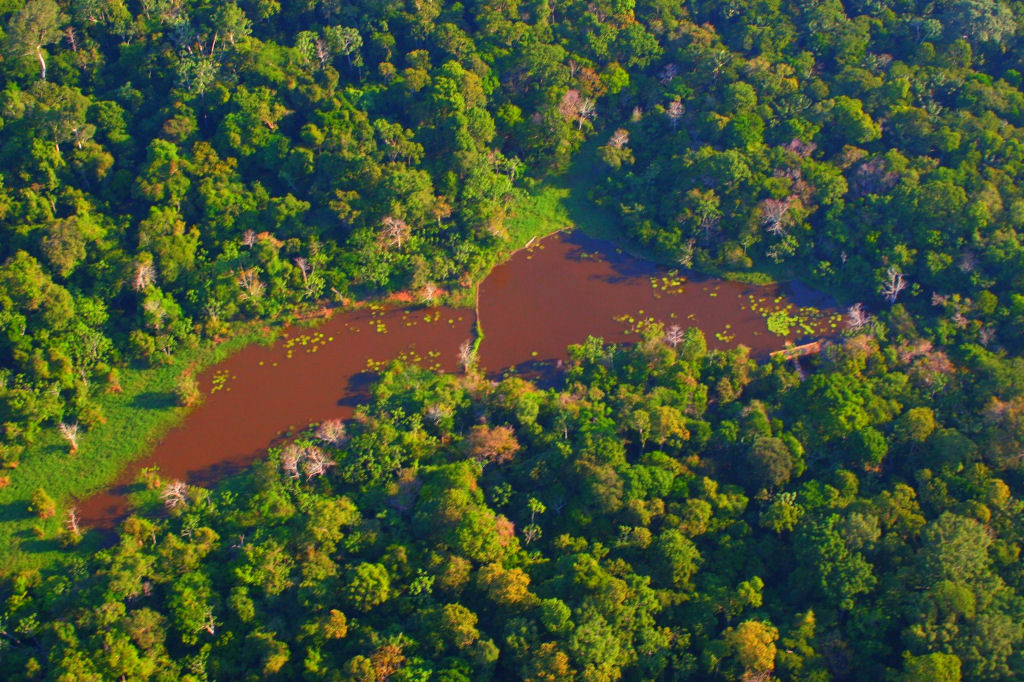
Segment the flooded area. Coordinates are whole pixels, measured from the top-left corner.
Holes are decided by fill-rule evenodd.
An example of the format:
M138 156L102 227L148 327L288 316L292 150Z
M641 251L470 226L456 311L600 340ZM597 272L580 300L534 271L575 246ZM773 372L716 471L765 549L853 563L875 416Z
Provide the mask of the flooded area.
M836 333L840 320L825 297L806 290L790 291L778 286L759 287L664 269L622 253L612 245L575 232L555 234L514 255L496 268L480 286L478 308L484 336L478 360L481 368L491 374L540 362L550 365L566 357L566 346L596 335L611 343L635 341L637 325L652 320L670 326L702 328L712 349L747 345L757 358L783 347L784 343ZM143 468L157 466L162 476L205 486L245 467L290 433L323 419L351 417L382 364L400 358L443 371L457 370L459 345L473 337L474 310L443 308L400 309L369 308L339 313L316 329L290 328L270 347L251 346L206 371L199 379L205 401L169 432L150 455L131 464L112 488L84 500L78 507L84 524L107 529L128 513L127 493Z

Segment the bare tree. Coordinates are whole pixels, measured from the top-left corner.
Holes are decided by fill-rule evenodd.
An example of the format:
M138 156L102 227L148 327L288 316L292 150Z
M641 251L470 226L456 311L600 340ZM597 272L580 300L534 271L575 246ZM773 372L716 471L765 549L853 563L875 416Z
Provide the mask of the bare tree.
M686 243L682 245L675 261L684 268L690 268L693 266L693 262L696 240L694 239L689 239Z
M251 301L259 300L262 296L266 287L259 278L259 272L258 268L248 268L240 272L236 281L242 289L242 294L243 298Z
M467 339L460 344L458 351L458 358L459 364L463 367L464 371L468 372L472 365L475 359L475 353L473 349L471 341Z
M304 284L308 284L308 276L311 271L311 267L307 260L303 257L299 256L299 257L294 258L294 263L299 269L303 277Z
M880 293L891 305L895 303L899 294L906 288L907 284L904 275L894 266L888 268L886 281L882 287Z
M325 475L328 469L337 465L327 454L318 448L310 446L304 449L304 470L307 481L315 477Z
M855 331L863 328L869 323L870 317L861 303L854 303L847 311L847 324L850 329Z
M583 121L595 119L596 115L596 107L593 100L582 96L578 90L571 89L566 92L561 101L559 106L559 110L565 118L576 119L578 125L578 129L582 129Z
M675 348L683 341L684 335L682 328L678 325L671 325L667 330L664 337L665 342Z
M429 303L435 300L441 290L432 282L428 282L422 287L420 298L422 302Z
M315 50L317 58L321 61L321 67L326 66L327 62L331 59L332 55L327 43L322 38L318 38L315 42Z
M131 287L137 291L141 291L145 289L155 281L155 269L152 263L136 263Z
M669 85L674 78L679 74L678 66L674 63L668 63L662 70L659 75L659 81L664 85Z
M300 475L299 470L299 465L303 455L302 448L290 442L284 449L281 456L282 468L285 474L294 479L298 479Z
M78 444L79 426L77 422L71 423L61 422L58 426L58 430L61 437L69 443L70 450L70 454L74 454L78 448Z
M72 536L76 538L81 536L80 521L78 510L74 507L70 507L65 514L64 525L65 530Z
M784 200L771 198L764 201L761 208L761 222L766 228L767 232L773 235L780 236L785 235L785 228L788 221L788 215L790 204L789 198Z
M609 140L607 145L617 149L621 149L629 143L630 137L628 131L624 129L617 129Z
M673 131L677 130L678 123L686 110L680 100L672 100L666 109L666 116L669 118Z
M243 234L241 242L243 246L245 246L251 249L256 243L258 239L255 230L249 229Z
M995 337L995 329L988 327L982 327L979 331L979 341L982 346L988 347L993 341Z
M340 419L332 419L322 422L318 427L315 436L320 440L336 447L343 445L347 440L347 434L344 422Z
M160 495L160 497L168 511L186 505L188 500L187 487L184 482L176 479L166 484Z
M379 237L379 243L384 249L397 248L401 248L410 235L411 231L410 227L404 220L389 215L384 218L382 222L382 231Z
M960 271L966 274L972 273L977 265L977 257L975 253L971 251L966 251L961 256L958 262L958 267Z

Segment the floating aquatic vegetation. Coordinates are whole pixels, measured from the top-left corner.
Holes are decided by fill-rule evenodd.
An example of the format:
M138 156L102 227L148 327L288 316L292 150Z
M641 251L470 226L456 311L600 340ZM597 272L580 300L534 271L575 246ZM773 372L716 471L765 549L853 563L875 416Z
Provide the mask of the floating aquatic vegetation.
M230 390L226 385L229 379L229 375L226 369L221 371L215 372L211 379L211 386L210 393L212 394L222 390Z

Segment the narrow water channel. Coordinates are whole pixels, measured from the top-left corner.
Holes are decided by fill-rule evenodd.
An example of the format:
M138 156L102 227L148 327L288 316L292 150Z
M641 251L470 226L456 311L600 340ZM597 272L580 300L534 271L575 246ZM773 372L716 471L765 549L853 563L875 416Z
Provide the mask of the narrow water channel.
M806 290L796 292L777 286L760 287L666 270L622 253L610 244L577 233L557 233L517 253L493 271L480 287L478 308L484 336L478 363L488 373L565 359L567 346L593 335L615 343L636 340L636 324L651 319L668 326L701 327L713 349L747 345L755 356L765 356L788 341L834 333L836 321L826 297ZM315 329L289 328L272 347L251 346L204 372L199 381L206 400L164 438L150 455L130 465L114 486L81 502L79 509L84 525L107 529L128 513L127 494L142 468L157 466L164 478L177 478L193 484L210 484L249 465L274 443L296 429L329 418L347 419L366 396L378 365L400 357L442 371L456 371L460 344L472 338L475 320L473 309L442 308L361 310L339 313ZM766 318L779 310L800 319L785 337L769 331Z

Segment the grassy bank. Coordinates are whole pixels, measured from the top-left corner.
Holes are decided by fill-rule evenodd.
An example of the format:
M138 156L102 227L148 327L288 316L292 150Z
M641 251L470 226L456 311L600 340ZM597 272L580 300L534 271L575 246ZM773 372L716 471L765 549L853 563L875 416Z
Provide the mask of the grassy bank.
M176 406L174 389L178 378L187 370L198 372L250 344L268 338L266 327L251 325L240 329L225 342L201 344L198 348L177 353L169 365L145 369L124 368L121 374L122 393L107 393L97 398L107 421L80 436L78 452L69 456L67 443L52 429L45 431L23 455L18 468L5 472L11 483L0 490L0 574L54 563L63 555L56 537L62 524L62 514L73 502L105 488L115 480L127 464L149 452L167 431L181 421L188 409ZM32 493L41 487L57 504L58 515L42 521L29 510Z

